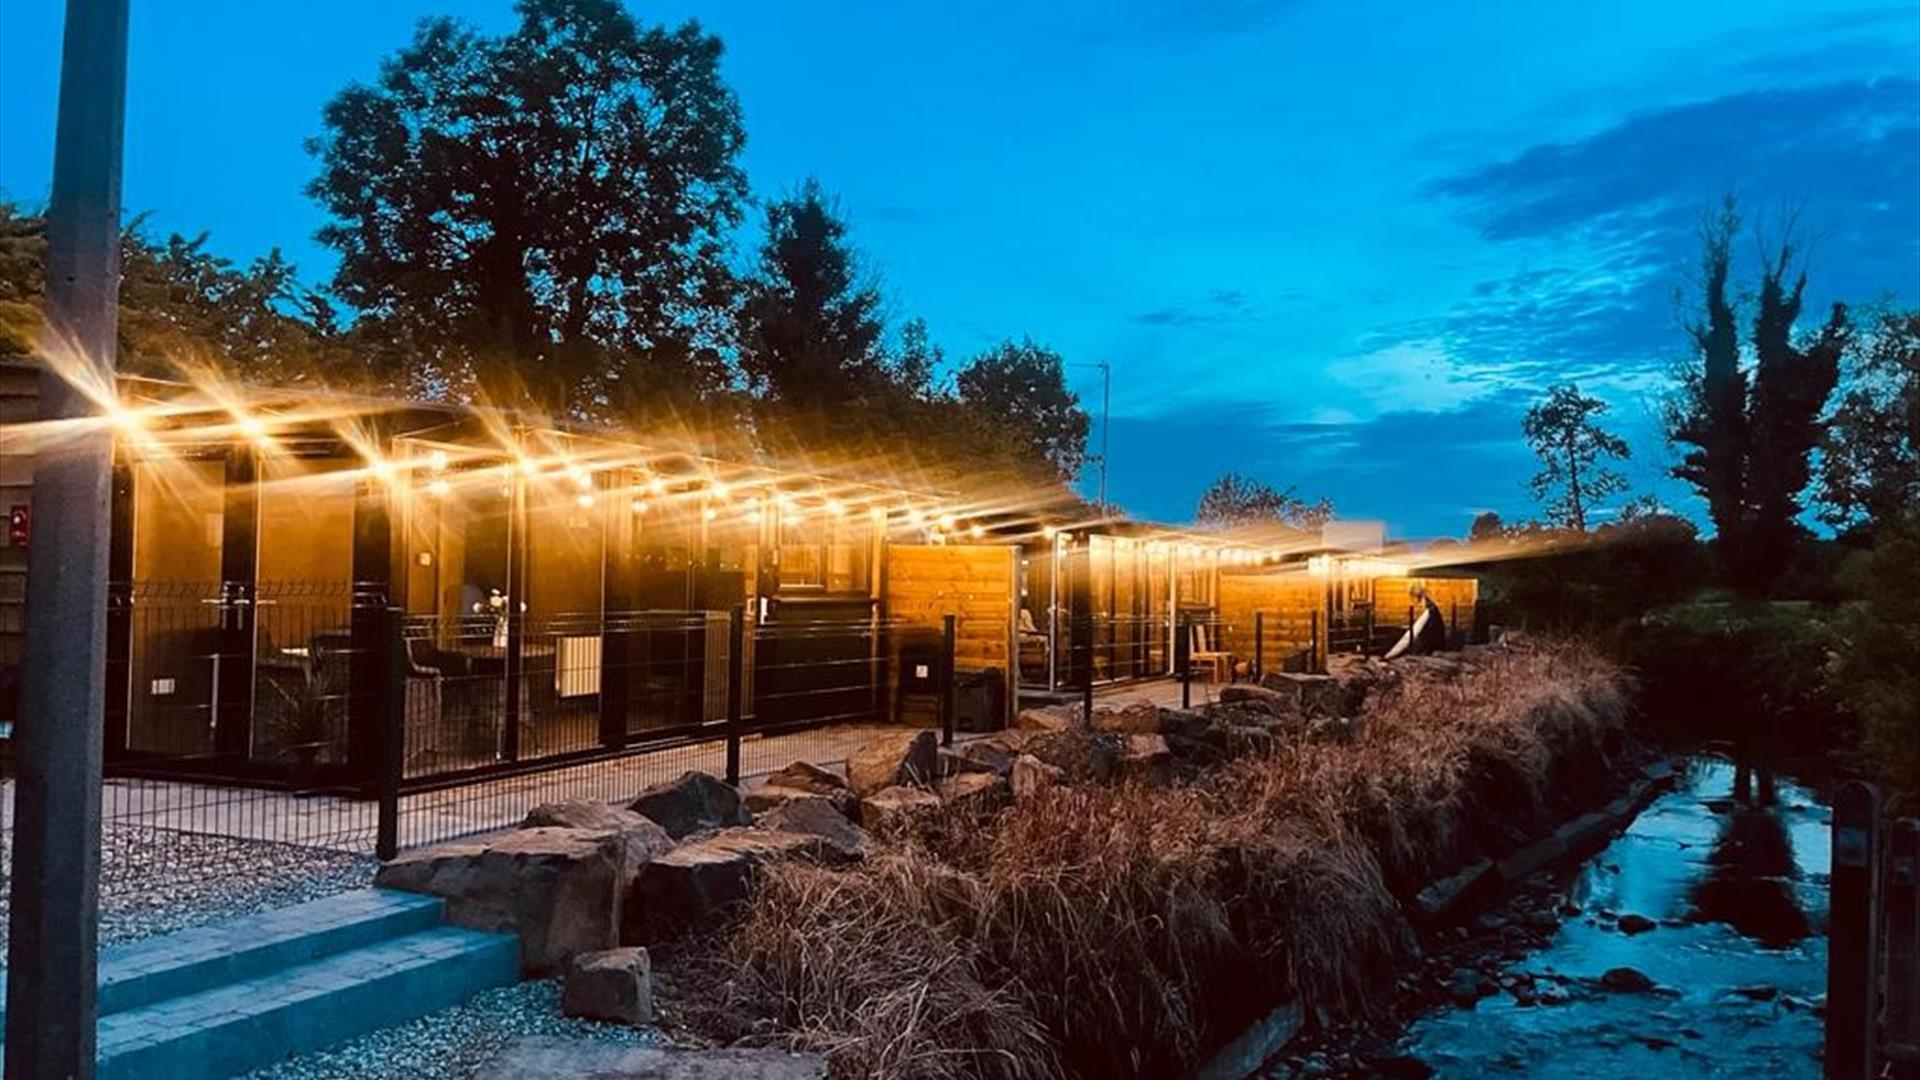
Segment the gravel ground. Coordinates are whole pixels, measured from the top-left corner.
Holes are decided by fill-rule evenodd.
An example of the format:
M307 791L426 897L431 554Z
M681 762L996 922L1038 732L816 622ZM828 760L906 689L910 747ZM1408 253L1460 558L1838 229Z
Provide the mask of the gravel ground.
M109 945L297 903L369 885L378 862L368 857L301 846L110 824L103 830L100 944ZM7 930L8 898L4 888L0 888L0 956L4 955ZM9 885L10 846L0 870L0 887Z
M247 1080L415 1080L420 1077L450 1078L471 1077L520 1037L541 1035L639 1045L661 1045L661 1034L652 1028L623 1028L564 1017L559 1011L559 981L541 980L483 992L468 1002L397 1027L371 1033L329 1050L304 1055L248 1075Z

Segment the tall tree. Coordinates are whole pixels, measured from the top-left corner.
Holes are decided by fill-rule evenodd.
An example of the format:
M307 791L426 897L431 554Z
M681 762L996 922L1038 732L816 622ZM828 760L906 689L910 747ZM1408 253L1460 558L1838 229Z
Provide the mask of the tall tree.
M1333 516L1332 502L1324 498L1311 503L1299 497L1292 486L1282 490L1230 470L1218 477L1200 497L1194 519L1201 525L1224 528L1276 524L1299 529L1317 529Z
M1596 418L1608 411L1605 401L1581 394L1574 384L1551 387L1548 397L1531 407L1522 422L1524 436L1543 466L1530 482L1530 489L1553 523L1578 531L1586 531L1589 514L1603 499L1628 489L1625 477L1603 464L1608 460L1625 460L1631 452L1624 440L1602 428Z
M746 375L767 398L802 416L859 402L884 379L887 370L881 346L884 331L879 290L863 273L846 236L847 226L816 180L808 179L795 195L767 206L765 239L741 309L740 358Z
M1475 515L1471 522L1468 537L1469 542L1490 542L1504 538L1507 532L1507 528L1501 516L1496 511L1488 510Z
M1009 340L973 358L956 375L956 388L965 419L977 434L977 441L996 444L1031 471L1047 479L1069 482L1078 475L1085 456L1090 419L1066 383L1063 358L1051 349L1024 338L1018 342Z
M616 0L519 0L517 27L494 37L449 17L424 20L411 44L386 60L374 84L351 84L326 105L323 134L309 144L322 169L308 190L334 218L319 236L342 256L333 289L390 342L435 368L426 378L450 389L476 382L489 395L516 402L523 390L548 409L576 415L604 414L631 405L633 396L691 394L723 387L734 287L723 256L746 189L737 159L744 137L739 105L719 73L721 43L694 23L643 29Z
M1818 494L1821 520L1836 529L1875 528L1897 519L1904 510L1920 505L1920 310L1884 311L1847 353L1844 393L1829 422L1822 447Z
M1703 290L1707 319L1692 330L1701 365L1687 373L1669 418L1669 439L1691 447L1673 472L1705 496L1716 531L1716 544L1728 582L1749 595L1764 594L1787 568L1800 534L1801 495L1811 478L1811 454L1821 435L1821 414L1838 379L1839 359L1852 338L1845 305L1835 304L1823 326L1800 343L1794 339L1807 281L1805 271L1796 271L1796 251L1789 237L1762 266L1750 337L1753 361L1750 373L1740 367L1735 305L1727 296L1732 241L1740 227L1731 199L1704 235Z

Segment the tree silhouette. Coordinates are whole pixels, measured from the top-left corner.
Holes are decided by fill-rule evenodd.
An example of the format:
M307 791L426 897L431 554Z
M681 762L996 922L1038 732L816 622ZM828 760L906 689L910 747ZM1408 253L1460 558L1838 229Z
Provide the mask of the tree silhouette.
M1552 387L1547 398L1530 408L1522 423L1524 436L1543 466L1530 482L1530 489L1553 523L1584 533L1591 510L1603 499L1628 489L1625 477L1602 464L1607 459L1626 459L1631 453L1625 441L1600 427L1595 418L1609 410L1604 401L1581 394L1573 384Z
M1795 270L1796 250L1790 237L1762 265L1750 338L1754 361L1750 373L1741 367L1736 307L1727 295L1731 245L1741 225L1731 198L1703 231L1703 300L1707 317L1690 329L1701 363L1686 373L1668 419L1669 440L1691 447L1673 473L1703 494L1716 529L1716 547L1729 582L1747 595L1763 595L1786 569L1800 534L1801 495L1811 478L1810 454L1819 440L1821 415L1838 379L1839 356L1849 347L1851 332L1845 305L1834 304L1826 323L1802 345L1795 342L1793 330L1802 308L1806 274Z
M1845 392L1834 411L1821 446L1819 497L1821 520L1837 529L1880 527L1897 519L1903 511L1920 503L1920 310L1882 312L1870 333L1850 351Z
M719 75L720 42L694 23L642 29L616 0L520 0L517 27L495 38L451 18L425 19L408 46L386 60L374 84L350 84L323 109L325 132L309 144L322 169L308 190L334 218L319 234L342 258L332 286L376 335L449 390L474 383L493 398L519 402L522 393L555 412L592 416L628 407L636 397L710 392L724 386L734 286L725 257L728 233L738 223L746 179L735 161L745 138L738 103Z
M975 436L972 441L1000 447L1000 453L1053 480L1070 481L1077 476L1084 459L1090 420L1066 382L1062 357L1051 349L1022 338L1018 343L1010 340L973 358L956 376L957 396Z
M1333 506L1325 498L1311 504L1298 497L1292 487L1282 490L1234 472L1230 471L1219 476L1199 498L1194 520L1201 525L1226 528L1277 524L1300 529L1317 529L1333 517Z

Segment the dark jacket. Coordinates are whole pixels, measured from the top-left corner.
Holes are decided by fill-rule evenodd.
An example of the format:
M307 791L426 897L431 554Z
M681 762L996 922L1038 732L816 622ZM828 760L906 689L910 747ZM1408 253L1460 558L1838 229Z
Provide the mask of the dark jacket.
M1415 639L1411 642L1408 652L1412 654L1424 654L1445 651L1448 646L1448 636L1447 627L1438 605L1429 597L1423 597L1427 616L1426 620Z

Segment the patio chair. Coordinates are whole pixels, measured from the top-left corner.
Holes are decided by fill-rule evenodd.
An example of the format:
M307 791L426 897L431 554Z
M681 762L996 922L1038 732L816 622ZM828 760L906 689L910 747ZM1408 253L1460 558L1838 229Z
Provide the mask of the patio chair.
M1209 670L1209 682L1229 682L1232 677L1232 654L1227 651L1210 648L1209 624L1202 622L1193 622L1190 626L1192 636L1190 642L1189 667L1201 666Z

